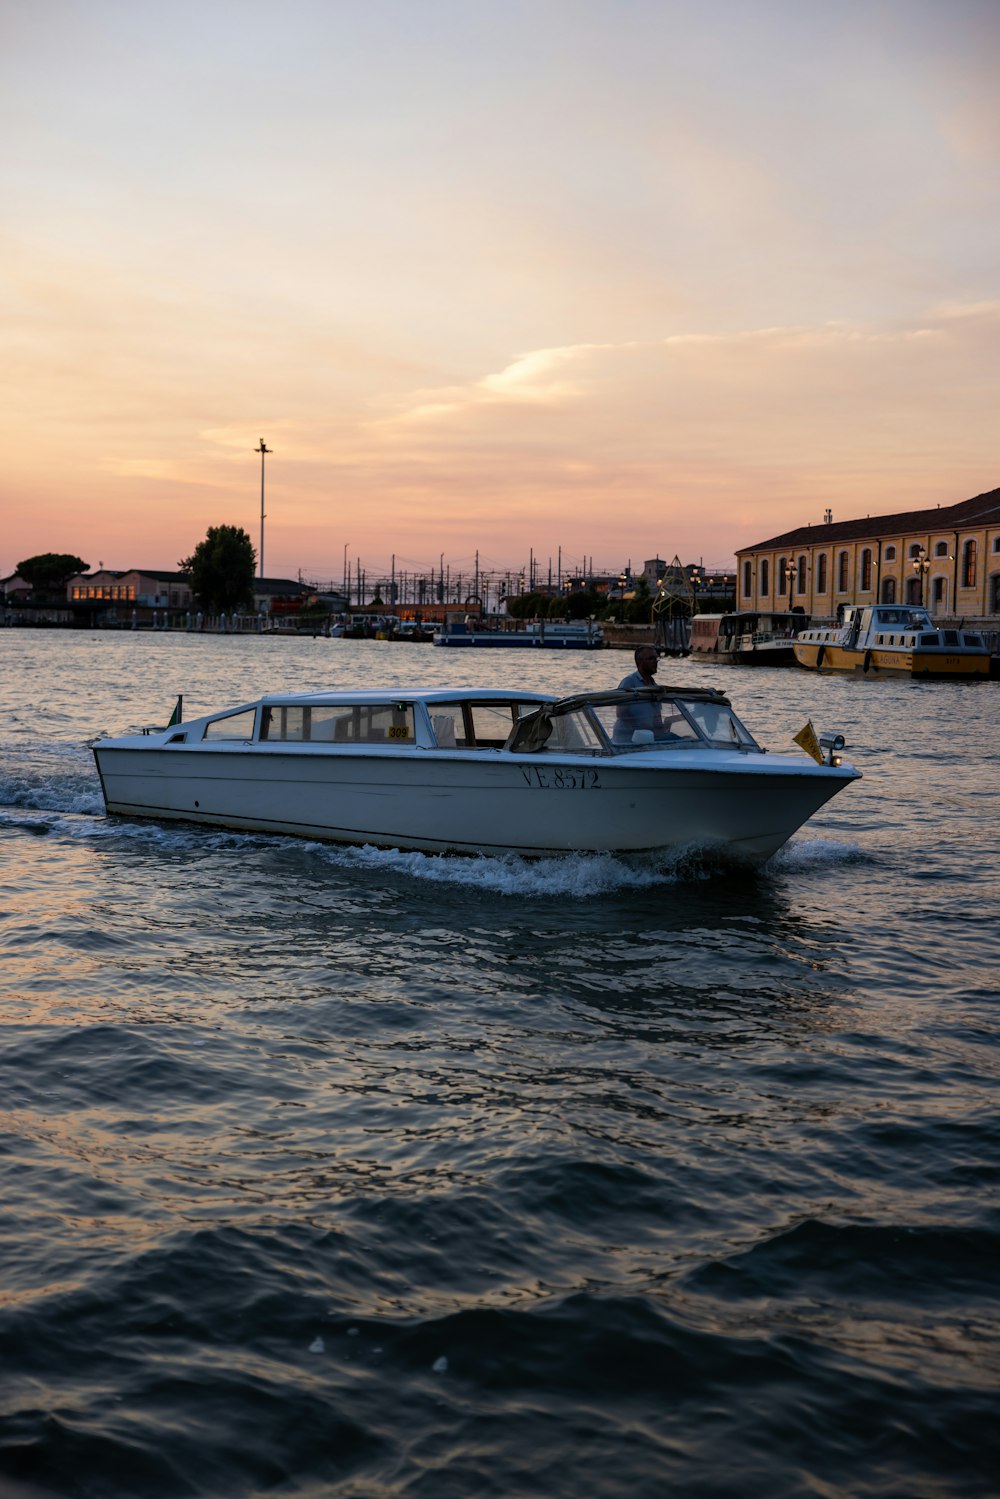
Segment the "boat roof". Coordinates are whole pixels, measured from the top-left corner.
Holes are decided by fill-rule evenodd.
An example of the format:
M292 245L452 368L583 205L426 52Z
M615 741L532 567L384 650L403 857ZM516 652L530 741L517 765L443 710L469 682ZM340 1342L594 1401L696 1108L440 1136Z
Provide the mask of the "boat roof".
M387 702L452 702L457 699L468 700L508 702L512 700L544 703L557 701L556 695L514 688L504 689L461 686L417 688L402 688L391 686L377 686L369 689L335 690L295 693L274 692L263 695L259 700L263 705L279 704L328 705L362 705Z

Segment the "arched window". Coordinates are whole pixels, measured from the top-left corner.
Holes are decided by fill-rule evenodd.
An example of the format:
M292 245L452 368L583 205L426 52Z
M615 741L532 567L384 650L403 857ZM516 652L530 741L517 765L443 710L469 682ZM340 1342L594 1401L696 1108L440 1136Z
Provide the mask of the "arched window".
M778 564L778 572L777 593L779 597L783 597L787 589L788 581L788 565L786 557L780 557Z
M870 592L872 587L872 552L870 548L865 548L862 552L861 557L860 580L860 591L865 592Z
M968 539L964 545L962 555L962 574L963 588L974 588L976 584L978 547L976 539Z
M799 595L803 595L806 591L807 569L807 559L804 554L800 554L797 564L797 576L796 587Z
M896 549L895 545L887 545L884 549L883 556L883 560L888 561L894 561L896 558Z
M908 557L913 560L919 556L921 549L921 544L918 542L914 542L908 548Z
M743 567L743 594L745 599L749 600L752 594L752 562L745 559Z
M932 584L932 600L935 611L939 611L944 602L945 594L945 579L941 577L934 577Z
M827 590L827 555L824 553L820 553L817 559L816 568L816 592L819 594L826 594Z
M838 568L837 591L845 594L848 590L848 573L849 553L845 550L840 552L838 559Z
M934 547L934 555L937 557L948 557L948 545L947 541L938 541Z
M893 605L896 601L896 580L891 577L886 577L882 583L882 590L881 603L888 605Z
M769 596L769 563L768 559L762 559L760 565L760 595L765 598Z
M906 603L913 605L919 605L921 602L921 581L919 577L915 576L906 579L905 587L906 589Z

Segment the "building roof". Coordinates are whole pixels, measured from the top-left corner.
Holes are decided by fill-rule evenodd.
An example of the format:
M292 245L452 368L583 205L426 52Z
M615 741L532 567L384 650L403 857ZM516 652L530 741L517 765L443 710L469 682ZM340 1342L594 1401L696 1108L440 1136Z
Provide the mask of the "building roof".
M874 516L822 525L806 525L753 545L739 548L736 555L782 547L791 549L809 544L833 543L887 535L934 533L959 529L978 524L1000 523L1000 488L951 506Z
M290 595L294 596L313 593L317 591L297 580L255 577L253 584L253 591L255 595Z

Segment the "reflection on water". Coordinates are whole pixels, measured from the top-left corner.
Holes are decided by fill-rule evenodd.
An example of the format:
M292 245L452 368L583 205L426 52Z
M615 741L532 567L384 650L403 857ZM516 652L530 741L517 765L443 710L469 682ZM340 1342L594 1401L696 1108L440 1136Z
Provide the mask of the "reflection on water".
M193 715L280 688L471 681L569 692L619 679L619 654L506 661L388 643L23 635L0 631L0 846L2 1081L0 1474L50 1492L116 1498L257 1493L615 1495L987 1494L999 1461L991 1412L998 1369L995 1214L998 944L995 875L983 839L997 808L990 778L997 684L856 683L775 670L723 671L674 662L660 674L723 688L764 743L782 751L805 720L843 732L865 778L831 803L762 871L735 874L690 858L455 859L104 819L86 738L160 718L178 691Z

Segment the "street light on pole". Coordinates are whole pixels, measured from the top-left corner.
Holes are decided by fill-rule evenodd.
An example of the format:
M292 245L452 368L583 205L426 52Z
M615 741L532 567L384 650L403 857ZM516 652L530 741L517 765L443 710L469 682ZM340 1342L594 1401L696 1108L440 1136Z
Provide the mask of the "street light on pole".
M264 575L264 532L265 510L264 506L265 486L265 455L274 451L266 447L263 437L261 438L258 449L253 450L261 454L261 498L260 531L259 576L262 580Z
M931 561L925 548L921 546L912 560L912 566L919 581L919 593L918 602L922 607L925 603L925 582L931 565Z

